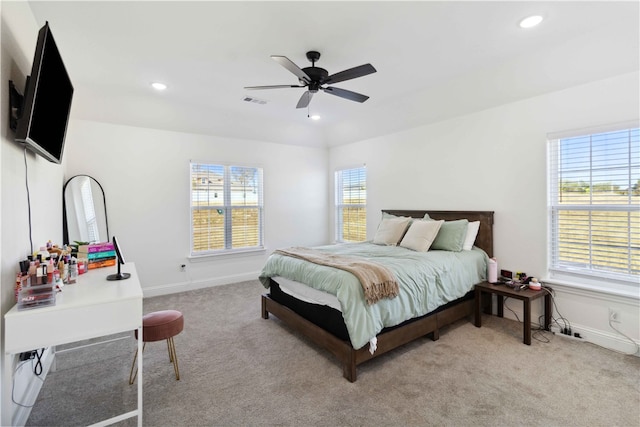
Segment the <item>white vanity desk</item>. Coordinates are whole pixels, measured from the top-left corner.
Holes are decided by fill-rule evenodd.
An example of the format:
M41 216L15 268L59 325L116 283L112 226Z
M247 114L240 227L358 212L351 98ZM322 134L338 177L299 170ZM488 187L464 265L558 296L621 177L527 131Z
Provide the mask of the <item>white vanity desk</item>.
M100 268L79 276L76 284L65 285L62 292L57 294L55 306L18 311L16 306L6 313L4 318L5 332L4 342L5 358L3 377L2 426L13 426L12 401L13 359L12 355L41 348L50 347L137 329L140 338L142 336L143 294L134 263L128 263L121 266L122 271L132 274L128 280L107 281L106 277L116 271L116 267ZM137 409L101 422L95 425L107 425L132 417L138 416L138 426L142 426L142 357L138 357L138 376ZM138 354L142 354L142 339L138 339Z

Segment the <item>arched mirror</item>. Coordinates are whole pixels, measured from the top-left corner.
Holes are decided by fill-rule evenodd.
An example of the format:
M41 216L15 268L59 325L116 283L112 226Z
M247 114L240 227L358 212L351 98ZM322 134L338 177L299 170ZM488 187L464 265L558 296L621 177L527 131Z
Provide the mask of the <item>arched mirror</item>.
M102 186L94 178L87 175L76 175L68 180L63 187L63 237L65 243L70 244L77 242L105 242L110 240L107 220L105 195Z

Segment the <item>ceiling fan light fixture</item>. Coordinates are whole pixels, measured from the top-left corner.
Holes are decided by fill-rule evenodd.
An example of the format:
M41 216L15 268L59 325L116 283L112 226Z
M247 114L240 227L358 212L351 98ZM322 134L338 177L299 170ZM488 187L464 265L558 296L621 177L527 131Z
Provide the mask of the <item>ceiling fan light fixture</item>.
M524 29L531 28L536 26L540 24L543 20L543 16L539 15L532 15L521 20L519 24L520 27Z
M310 119L316 121L320 120L321 118L321 116L317 115L313 115L309 116Z
M151 83L151 85L155 90L162 91L166 89L167 87L167 85L163 83L159 82L155 82Z

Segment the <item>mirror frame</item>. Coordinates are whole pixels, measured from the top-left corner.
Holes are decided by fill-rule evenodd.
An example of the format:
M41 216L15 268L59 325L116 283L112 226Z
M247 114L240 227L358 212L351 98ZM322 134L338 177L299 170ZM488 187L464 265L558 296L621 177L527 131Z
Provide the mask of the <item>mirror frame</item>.
M67 180L63 186L62 197L63 221L63 243L68 245L73 242L69 242L69 233L67 221L68 221L66 210L66 206L65 191L67 187L71 180L77 177L87 177L97 184L102 192L102 198L104 209L105 227L106 225L107 239L104 241L110 241L110 237L109 233L107 212L105 192L102 186L96 179L89 175L83 174L79 174L71 177Z

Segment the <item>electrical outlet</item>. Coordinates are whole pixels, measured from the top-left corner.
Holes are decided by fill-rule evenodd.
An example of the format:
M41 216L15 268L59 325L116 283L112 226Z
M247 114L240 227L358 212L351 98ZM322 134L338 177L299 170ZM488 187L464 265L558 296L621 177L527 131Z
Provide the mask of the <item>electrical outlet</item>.
M609 320L612 322L616 323L620 323L621 321L619 312L613 309L614 308L609 308Z
M186 264L181 264L180 267L180 271L186 271Z

